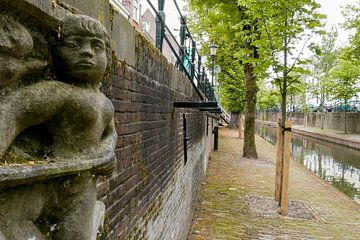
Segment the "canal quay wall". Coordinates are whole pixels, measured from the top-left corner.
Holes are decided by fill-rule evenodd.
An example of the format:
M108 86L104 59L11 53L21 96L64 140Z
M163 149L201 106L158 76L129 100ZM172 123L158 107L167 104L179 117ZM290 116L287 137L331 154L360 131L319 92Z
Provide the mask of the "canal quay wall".
M291 119L293 124L304 125L304 119L307 118L307 126L312 127L321 127L329 129L340 130L344 131L345 127L345 112L329 112L325 113L313 112L308 113L292 112L287 113L287 117ZM347 129L348 133L360 133L360 112L346 112ZM281 116L281 112L257 112L257 119L264 121L277 122Z
M292 132L295 134L306 136L325 141L341 145L347 147L360 150L360 137L356 134L346 134L346 135L339 131L330 129L322 130L320 128L308 127L304 127L300 125L293 125L292 128ZM266 121L256 120L256 123L262 125L268 126L270 127L277 128L278 126L277 122Z
M22 0L12 1L2 0L19 14L27 14L34 24L39 24L45 31L60 30L60 23L65 14L71 13L88 15L97 19L106 27L111 38L113 53L113 67L109 82L102 86L102 91L112 100L115 110L115 119L118 138L116 149L117 162L115 171L111 177L104 177L97 183L98 198L106 204L106 210L104 228L100 238L109 240L116 239L185 239L190 228L195 206L206 169L209 154L213 146L213 135L211 130L215 123L207 114L196 110L173 108L174 101L200 101L188 78L174 66L143 36L134 29L127 20L110 5L109 1L89 0L85 1L71 0ZM184 112L186 117L188 142L187 162L185 165L183 117Z

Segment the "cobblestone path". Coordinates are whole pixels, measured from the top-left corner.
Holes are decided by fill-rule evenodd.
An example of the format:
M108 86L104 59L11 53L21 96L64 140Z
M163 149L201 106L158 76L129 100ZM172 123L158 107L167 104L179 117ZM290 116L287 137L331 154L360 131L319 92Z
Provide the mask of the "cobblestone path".
M193 240L206 240L261 239L267 240L278 239L287 239L291 240L304 239L360 239L360 206L341 192L293 160L290 164L289 202L289 216L284 217L277 214L276 204L273 199L275 168L275 147L258 137L256 140L259 159L246 159L242 157L242 140L237 138L238 134L237 130L230 130L224 128L220 130L219 151L213 153L210 159L206 178L204 182L200 200L194 219L194 223L188 239Z

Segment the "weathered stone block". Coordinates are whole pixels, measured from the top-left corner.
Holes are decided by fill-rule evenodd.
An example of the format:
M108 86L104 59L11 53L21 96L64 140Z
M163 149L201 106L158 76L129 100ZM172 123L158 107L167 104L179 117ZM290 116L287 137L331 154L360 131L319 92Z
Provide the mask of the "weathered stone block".
M114 10L115 11L111 22L111 30L110 34L114 45L114 49L118 59L125 62L130 66L134 67L136 66L135 43L135 30L123 16L118 13Z

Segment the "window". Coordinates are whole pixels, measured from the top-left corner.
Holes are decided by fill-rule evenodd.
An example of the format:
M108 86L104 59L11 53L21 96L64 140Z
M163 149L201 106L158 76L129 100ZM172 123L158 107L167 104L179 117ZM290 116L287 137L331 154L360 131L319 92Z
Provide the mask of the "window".
M139 0L134 0L133 5L133 16L134 22L135 20L138 24L139 20L140 10Z
M119 0L110 0L110 4L112 4L112 5L116 10L117 11L122 14L122 15L128 19L129 19L130 15L130 13L124 4L124 3Z
M150 26L149 22L145 21L143 21L142 24L142 32L149 32L150 30Z

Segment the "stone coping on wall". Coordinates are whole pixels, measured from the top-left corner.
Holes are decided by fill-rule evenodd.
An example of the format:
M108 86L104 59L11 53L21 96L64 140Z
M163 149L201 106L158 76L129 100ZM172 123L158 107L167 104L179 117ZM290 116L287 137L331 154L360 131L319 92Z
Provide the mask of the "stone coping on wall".
M115 155L111 154L107 154L109 155L100 158L88 160L84 160L80 161L79 160L68 162L70 161L62 162L51 162L47 164L41 164L32 166L28 165L17 165L11 164L0 167L0 189L6 187L10 187L26 183L27 184L31 183L35 181L66 176L79 174L82 172L95 170L107 165L114 161L115 161Z
M292 127L292 132L296 134L302 135L310 137L329 142L356 149L360 150L360 134L359 136L359 140L349 139L353 134L343 134L340 136L336 135L339 133L323 133L315 132L314 129L319 129L313 127L309 128L298 125L296 125ZM266 121L256 120L256 123L276 128L278 126L276 122L272 122ZM335 130L333 131L340 132L336 130Z

